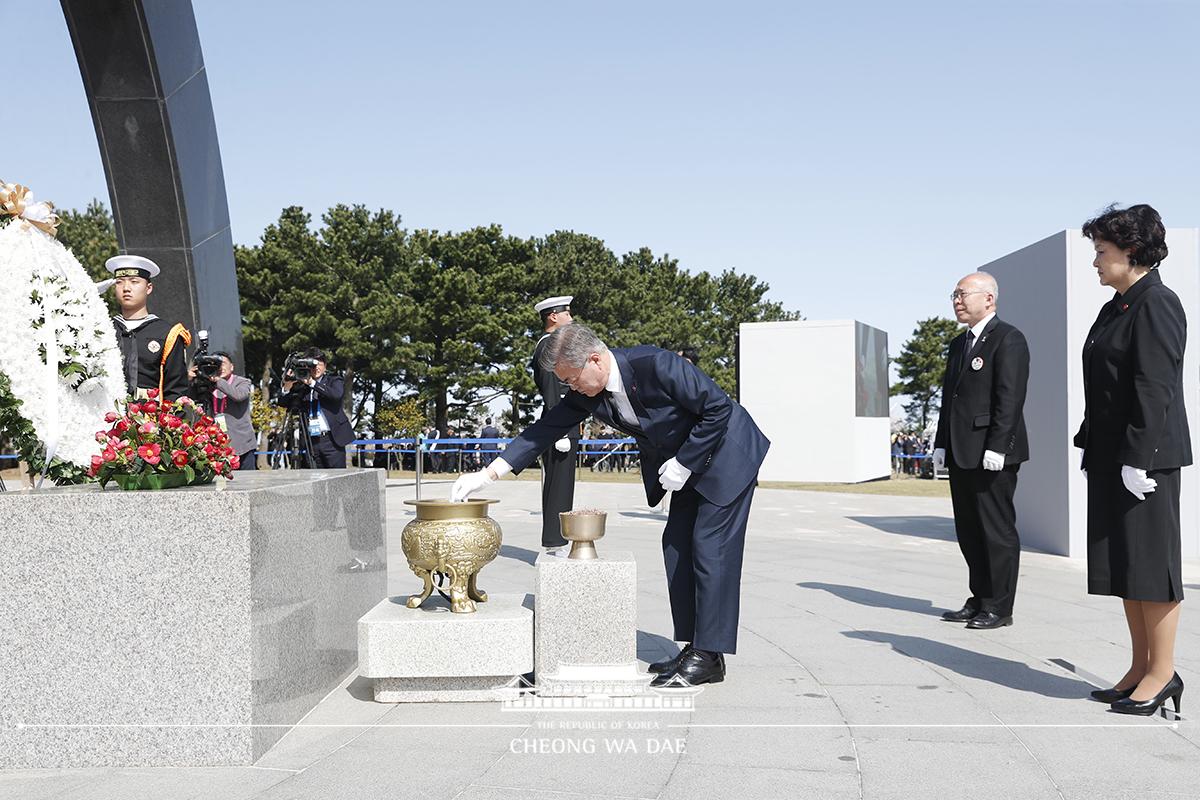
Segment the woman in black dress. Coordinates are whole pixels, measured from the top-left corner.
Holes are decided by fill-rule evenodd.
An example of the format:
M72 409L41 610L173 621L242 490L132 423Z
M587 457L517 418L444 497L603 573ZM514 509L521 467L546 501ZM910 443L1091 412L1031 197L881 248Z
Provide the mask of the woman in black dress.
M1121 596L1132 642L1131 667L1113 688L1091 693L1095 699L1111 703L1112 711L1149 715L1171 697L1177 713L1184 685L1174 669L1174 647L1182 597L1180 534L1180 468L1193 463L1181 381L1187 322L1178 296L1163 284L1157 269L1166 256L1165 229L1158 213L1146 204L1122 210L1112 206L1083 226L1083 234L1093 241L1096 253L1094 262L1101 284L1116 289L1115 297L1103 306L1086 339L1083 353L1085 417L1074 444L1082 450L1082 466L1088 478L1088 593Z

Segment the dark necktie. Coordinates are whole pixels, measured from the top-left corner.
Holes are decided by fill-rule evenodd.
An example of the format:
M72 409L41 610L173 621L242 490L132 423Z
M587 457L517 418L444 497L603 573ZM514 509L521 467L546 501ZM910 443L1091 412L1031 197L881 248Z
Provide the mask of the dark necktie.
M963 352L960 373L965 372L970 363L971 357L970 355L975 337L973 331L968 330Z

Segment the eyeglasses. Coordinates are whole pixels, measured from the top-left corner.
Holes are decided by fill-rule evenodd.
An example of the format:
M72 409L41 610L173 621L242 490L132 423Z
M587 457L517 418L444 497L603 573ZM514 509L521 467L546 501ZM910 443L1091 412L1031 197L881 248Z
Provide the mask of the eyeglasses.
M573 376L567 377L559 376L560 380L567 384L571 389L575 389L576 384L579 380L583 372L587 365L586 363L576 371Z
M959 300L968 295L982 293L990 293L985 290L964 291L960 290L956 290L950 294L950 298L952 301Z

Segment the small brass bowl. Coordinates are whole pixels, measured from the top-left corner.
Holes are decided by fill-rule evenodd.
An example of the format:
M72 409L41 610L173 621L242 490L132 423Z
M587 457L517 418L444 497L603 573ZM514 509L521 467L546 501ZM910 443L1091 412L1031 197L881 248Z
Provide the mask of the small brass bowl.
M581 560L591 560L599 558L594 543L605 535L606 513L592 514L581 514L569 512L560 512L561 531L564 538L573 543L567 558Z

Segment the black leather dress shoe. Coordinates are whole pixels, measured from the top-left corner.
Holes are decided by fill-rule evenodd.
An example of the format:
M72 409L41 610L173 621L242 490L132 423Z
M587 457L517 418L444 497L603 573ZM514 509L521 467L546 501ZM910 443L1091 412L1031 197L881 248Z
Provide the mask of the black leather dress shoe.
M712 652L691 647L682 657L673 670L660 674L652 681L651 686L664 687L681 681L691 686L709 683L722 682L725 676L725 661L722 653Z
M1099 702L1110 704L1129 697L1137 686L1126 689L1119 689L1115 688L1093 690L1090 694L1090 697Z
M666 673L674 670L686 653L692 649L692 644L688 643L677 655L670 659L663 661L651 663L647 668L648 672L656 675Z
M979 613L979 609L967 603L958 611L949 611L942 614L941 619L945 621L956 622L966 622L972 619Z
M971 629L993 629L1013 625L1013 620L1012 616L1001 616L989 611L981 611L966 624L966 628Z

